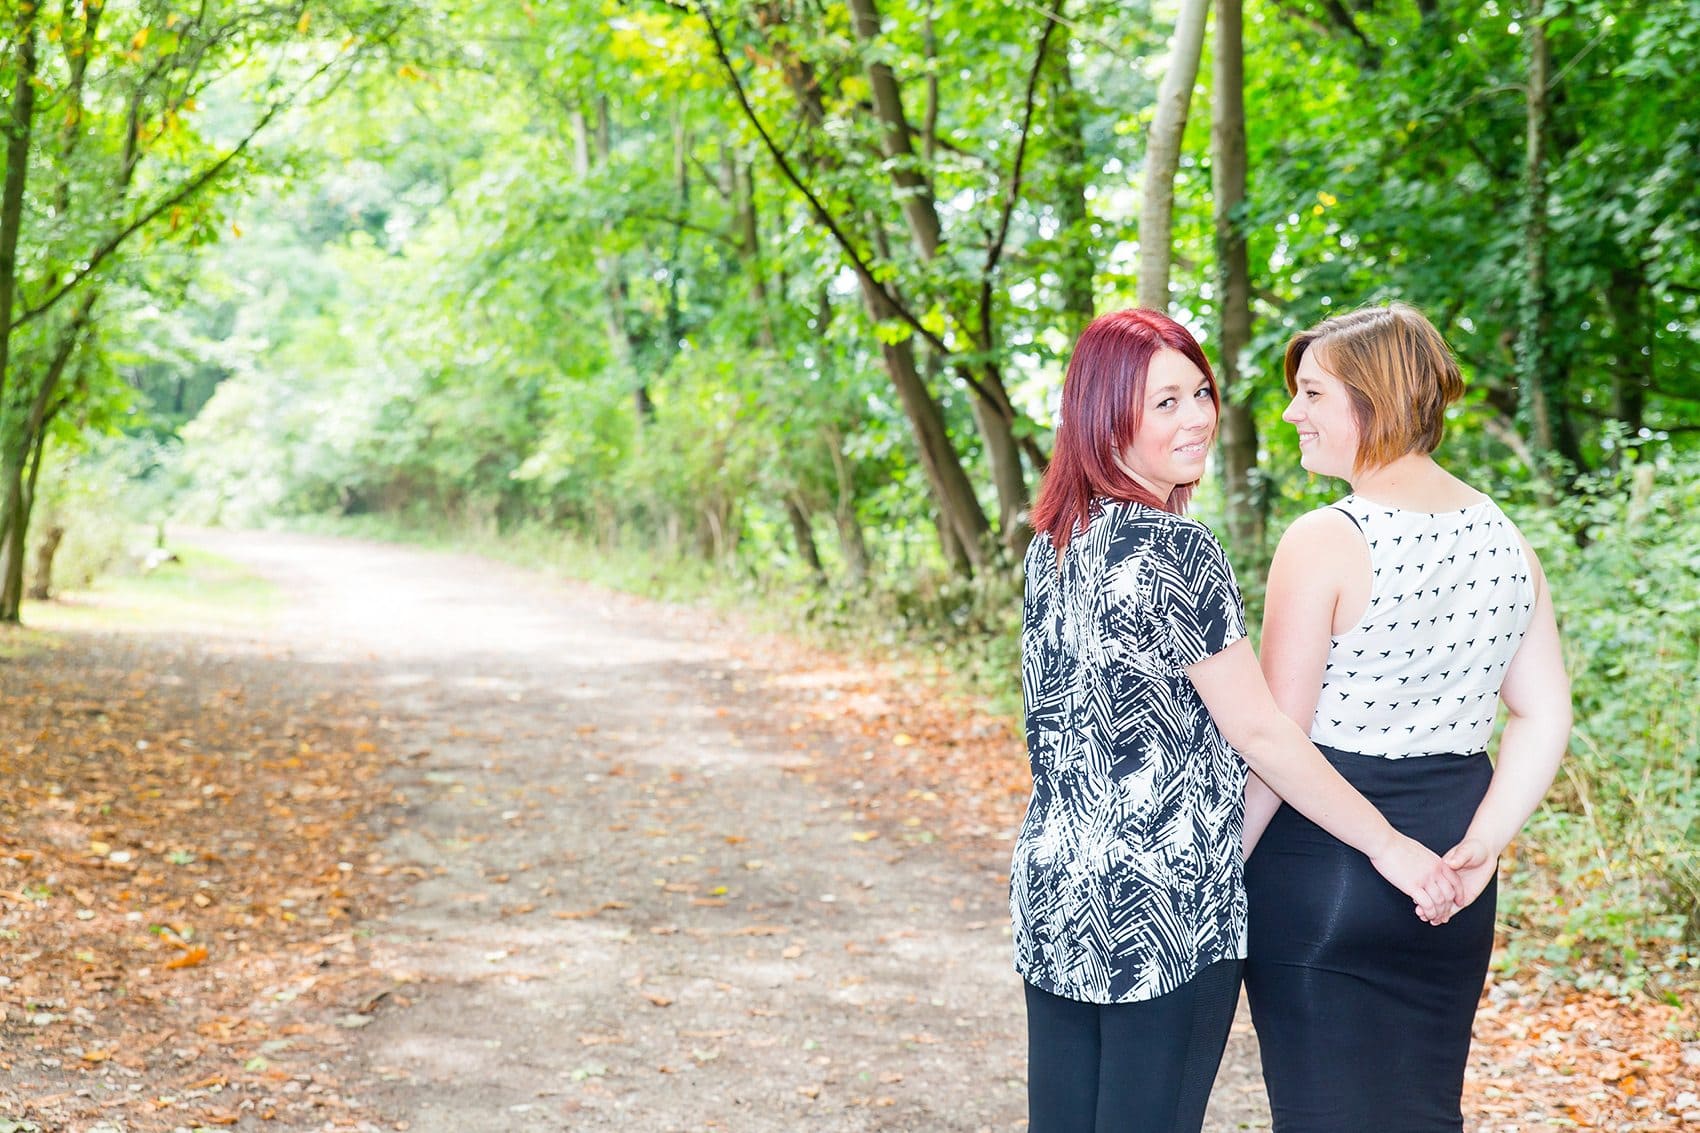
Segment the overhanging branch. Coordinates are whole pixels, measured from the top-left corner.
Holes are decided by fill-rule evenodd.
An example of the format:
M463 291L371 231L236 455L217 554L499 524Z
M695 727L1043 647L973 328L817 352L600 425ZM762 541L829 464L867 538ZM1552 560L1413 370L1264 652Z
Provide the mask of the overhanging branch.
M927 329L899 297L877 279L872 268L821 201L801 178L765 126L751 103L727 51L719 28L708 9L706 0L698 0L696 7L710 33L717 59L726 75L739 106L785 178L804 198L817 221L827 229L848 259L863 286L879 293L889 308L922 339L947 356L954 353L939 336ZM673 0L668 0L669 6L683 9L683 4Z
M289 108L321 78L332 71L343 59L333 58L315 70L289 94L271 104L234 148L138 214L95 248L78 271L36 304L26 307L12 325L18 328L44 315L91 276L136 233L170 210L191 198L220 175L239 157L244 154L262 131L285 110ZM352 70L345 70L332 85L332 90L347 78Z

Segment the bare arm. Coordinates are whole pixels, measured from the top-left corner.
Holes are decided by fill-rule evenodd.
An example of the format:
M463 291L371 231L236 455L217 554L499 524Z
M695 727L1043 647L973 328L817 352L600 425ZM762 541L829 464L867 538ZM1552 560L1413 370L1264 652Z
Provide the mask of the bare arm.
M1362 540L1348 518L1333 511L1322 511L1302 517L1285 532L1272 563L1267 583L1260 667L1278 708L1304 730L1314 715L1340 597L1340 571L1363 559L1364 573L1369 570ZM1247 782L1244 849L1248 857L1281 804L1281 797L1255 773Z
M1315 714L1333 633L1348 626L1335 626L1350 571L1368 577L1371 569L1366 546L1352 521L1335 510L1328 509L1303 516L1284 533L1272 561L1267 582L1261 645L1261 666L1279 710L1307 730ZM1368 603L1367 592L1359 596L1359 607Z
M1493 777L1463 840L1445 856L1464 876L1466 897L1471 900L1481 893L1496 870L1498 857L1546 794L1568 743L1572 720L1570 684L1564 665L1551 597L1537 559L1525 543L1537 596L1530 625L1506 672L1500 695L1510 714L1501 737Z
M1249 642L1243 639L1185 670L1225 738L1265 782L1305 816L1342 841L1365 853L1380 874L1416 902L1419 916L1429 921L1446 920L1462 893L1456 873L1427 848L1399 832L1333 768L1293 722L1276 707Z
M1246 792L1244 828L1242 842L1244 856L1249 858L1282 803L1281 798L1254 772L1248 776Z

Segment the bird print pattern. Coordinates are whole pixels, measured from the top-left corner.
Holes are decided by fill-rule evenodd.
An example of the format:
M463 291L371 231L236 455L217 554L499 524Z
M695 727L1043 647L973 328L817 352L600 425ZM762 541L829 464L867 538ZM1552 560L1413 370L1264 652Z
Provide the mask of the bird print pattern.
M1356 627L1333 637L1310 737L1315 743L1361 754L1391 758L1483 751L1491 737L1501 682L1531 620L1535 597L1530 567L1514 525L1490 499L1464 509L1438 513L1405 511L1349 496L1332 506L1352 519L1368 545L1372 572L1371 599Z
M1142 1001L1173 991L1211 962L1245 956L1246 908L1241 861L1245 765L1222 736L1184 671L1246 636L1243 602L1226 555L1208 528L1195 521L1133 502L1099 500L1089 524L1069 541L1060 566L1050 538L1036 536L1027 553L1022 649L1025 719L1034 790L1013 853L1010 896L1016 969L1030 984L1054 995L1100 1004Z

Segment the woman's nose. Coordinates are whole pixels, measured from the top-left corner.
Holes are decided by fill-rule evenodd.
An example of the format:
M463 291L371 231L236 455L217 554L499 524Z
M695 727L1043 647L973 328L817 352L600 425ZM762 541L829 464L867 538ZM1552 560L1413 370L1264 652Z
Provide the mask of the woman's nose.
M1186 428L1207 428L1213 423L1216 413L1216 407L1213 401L1199 398L1192 398L1187 400L1191 408L1191 412L1186 420Z
M1281 419L1289 423L1296 424L1302 417L1302 411L1299 398L1296 394L1291 400L1282 414Z

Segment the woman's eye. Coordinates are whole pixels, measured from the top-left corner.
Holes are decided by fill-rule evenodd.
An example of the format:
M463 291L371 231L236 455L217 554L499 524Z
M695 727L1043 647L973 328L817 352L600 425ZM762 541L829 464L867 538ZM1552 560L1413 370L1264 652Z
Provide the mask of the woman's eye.
M1195 393L1195 398L1200 398L1212 401L1209 386L1201 386Z
M1172 407L1175 403L1175 399L1171 397L1162 400L1154 407L1159 410Z

